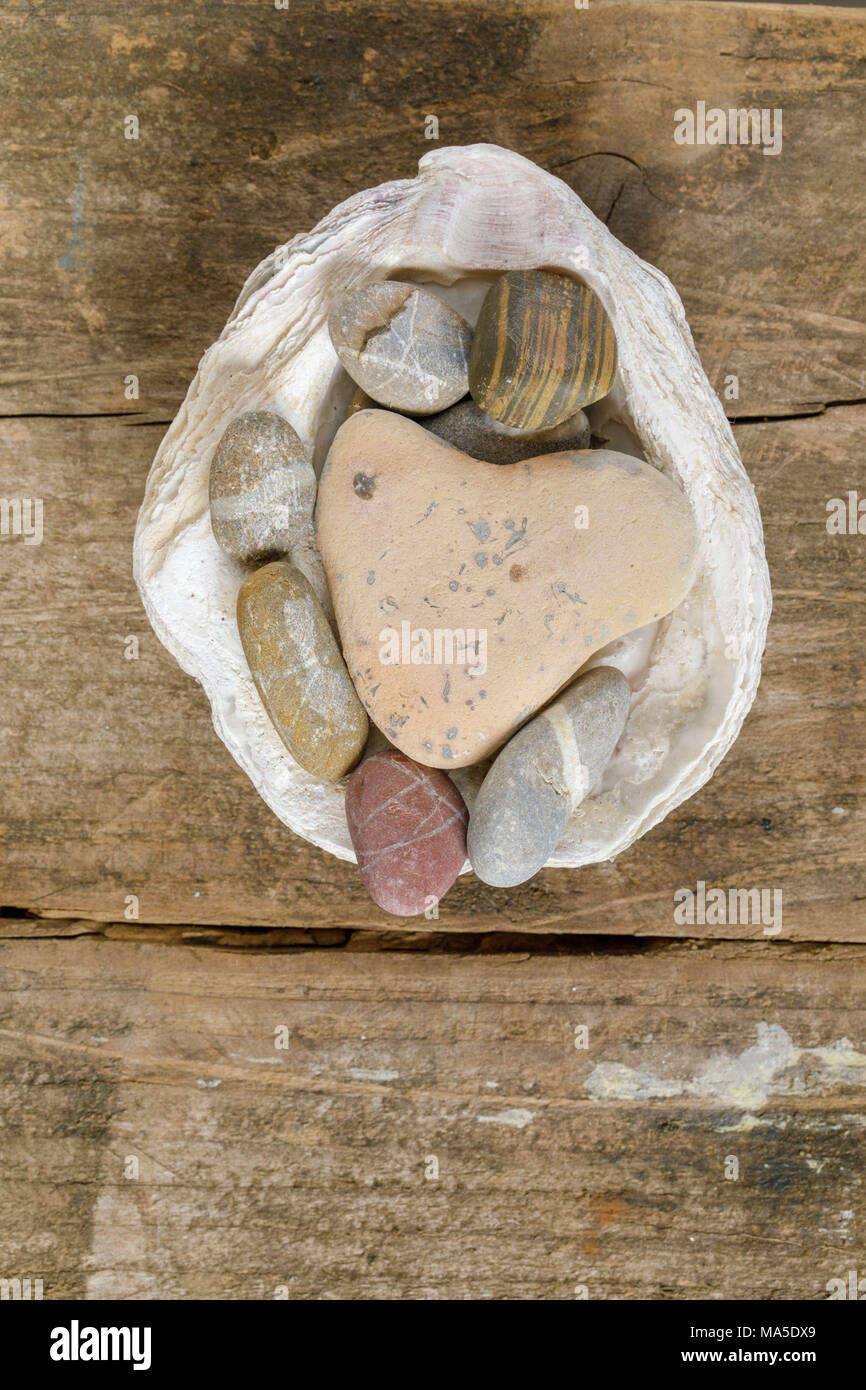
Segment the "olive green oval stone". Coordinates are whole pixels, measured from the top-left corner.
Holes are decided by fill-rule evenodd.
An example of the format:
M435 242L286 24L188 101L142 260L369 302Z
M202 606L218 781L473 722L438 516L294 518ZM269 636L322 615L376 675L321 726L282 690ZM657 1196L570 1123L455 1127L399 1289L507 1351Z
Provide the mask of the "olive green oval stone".
M237 621L244 652L259 695L274 726L295 761L309 773L336 782L359 760L368 736L368 720L350 678L329 623L305 576L286 560L276 560L252 572L242 583L237 602Z
M613 327L597 295L588 286L570 276L546 270L508 271L493 284L485 297L475 329L469 365L470 394L479 406L497 420L515 428L541 430L562 423L579 409L607 395L611 388L617 371L617 351Z
M271 411L246 412L231 422L220 439L211 464L209 487L211 523L216 541L226 553L243 562L257 562L287 553L309 528L316 494L316 480L308 450L288 421Z

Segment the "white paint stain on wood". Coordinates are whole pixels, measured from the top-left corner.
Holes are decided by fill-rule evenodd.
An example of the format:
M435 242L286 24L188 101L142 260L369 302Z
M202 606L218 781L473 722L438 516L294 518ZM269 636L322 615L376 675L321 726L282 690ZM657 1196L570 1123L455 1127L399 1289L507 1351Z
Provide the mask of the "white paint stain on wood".
M534 1118L534 1114L525 1109L519 1108L514 1108L501 1111L493 1115L477 1115L477 1122L503 1125L519 1129L523 1128L531 1124Z
M788 1121L785 1117L777 1118L777 1117L762 1119L747 1111L735 1123L726 1125L716 1126L716 1132L725 1134L730 1133L746 1133L761 1128L773 1128L781 1130L787 1128Z
M844 1086L866 1087L866 1056L847 1037L823 1047L799 1048L781 1025L762 1022L757 1025L757 1043L736 1056L722 1052L711 1055L701 1071L691 1078L659 1077L647 1069L633 1068L615 1062L602 1062L595 1066L585 1084L586 1093L594 1100L650 1100L692 1096L722 1106L749 1112L760 1110L772 1096L822 1095Z
M850 1240L850 1222L854 1219L855 1213L852 1209L847 1209L840 1212L839 1225L826 1228L818 1228L818 1233L833 1236L840 1236L844 1240Z

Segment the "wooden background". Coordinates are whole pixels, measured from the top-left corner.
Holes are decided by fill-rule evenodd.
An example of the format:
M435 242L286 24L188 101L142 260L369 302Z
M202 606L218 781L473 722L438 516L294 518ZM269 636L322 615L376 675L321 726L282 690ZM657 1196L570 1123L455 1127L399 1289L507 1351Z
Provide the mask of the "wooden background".
M866 18L858 10L792 6L493 0L471 3L268 0L44 6L10 0L0 12L0 496L44 499L44 543L0 539L0 1278L42 1277L46 1297L545 1298L816 1298L865 1258L861 1189L866 1123L863 536L828 536L826 501L866 487L862 144ZM493 891L468 876L444 899L437 923L388 919L367 899L354 870L294 838L266 809L212 731L206 700L150 633L131 576L131 538L149 464L206 346L217 336L251 267L358 188L414 173L429 113L439 116L439 143L500 142L559 174L626 244L675 281L713 386L736 374L740 399L725 403L763 511L775 603L760 694L737 745L707 787L613 864L545 873L518 890ZM758 927L677 927L672 893L697 882L783 891L784 931L770 941ZM696 104L782 108L783 151L676 145L673 112ZM139 638L139 660L123 659L126 637ZM139 140L123 138L129 114L139 117Z

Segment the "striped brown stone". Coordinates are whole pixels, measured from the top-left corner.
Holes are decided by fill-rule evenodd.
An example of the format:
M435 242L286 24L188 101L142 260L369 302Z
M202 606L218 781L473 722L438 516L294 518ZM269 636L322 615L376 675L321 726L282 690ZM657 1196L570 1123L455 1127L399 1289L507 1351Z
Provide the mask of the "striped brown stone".
M509 272L501 276L486 294L475 330L469 366L470 391L478 406L503 424L522 429L550 428L609 393L617 371L617 352L613 327L597 295L589 287L567 275L538 269Z

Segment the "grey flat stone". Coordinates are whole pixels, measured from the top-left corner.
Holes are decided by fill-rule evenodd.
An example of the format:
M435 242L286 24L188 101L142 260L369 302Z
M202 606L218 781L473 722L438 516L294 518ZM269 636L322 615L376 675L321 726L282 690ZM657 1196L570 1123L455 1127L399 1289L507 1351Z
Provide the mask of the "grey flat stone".
M340 299L331 310L328 325L332 343L342 364L354 381L375 401L390 408L425 415L446 409L468 392L468 366L472 337L471 327L451 306L416 285L390 281L371 284Z
M247 412L230 422L217 447L211 464L209 489L211 522L215 538L222 549L241 562L258 562L284 555L309 531L316 494L316 480L309 453L291 425L275 412Z
M467 841L469 859L478 878L492 886L513 886L529 879L544 866L564 834L570 817L597 781L624 728L629 712L630 690L627 680L614 668L598 667L581 676L555 701L520 730L499 753L482 784L472 810Z

